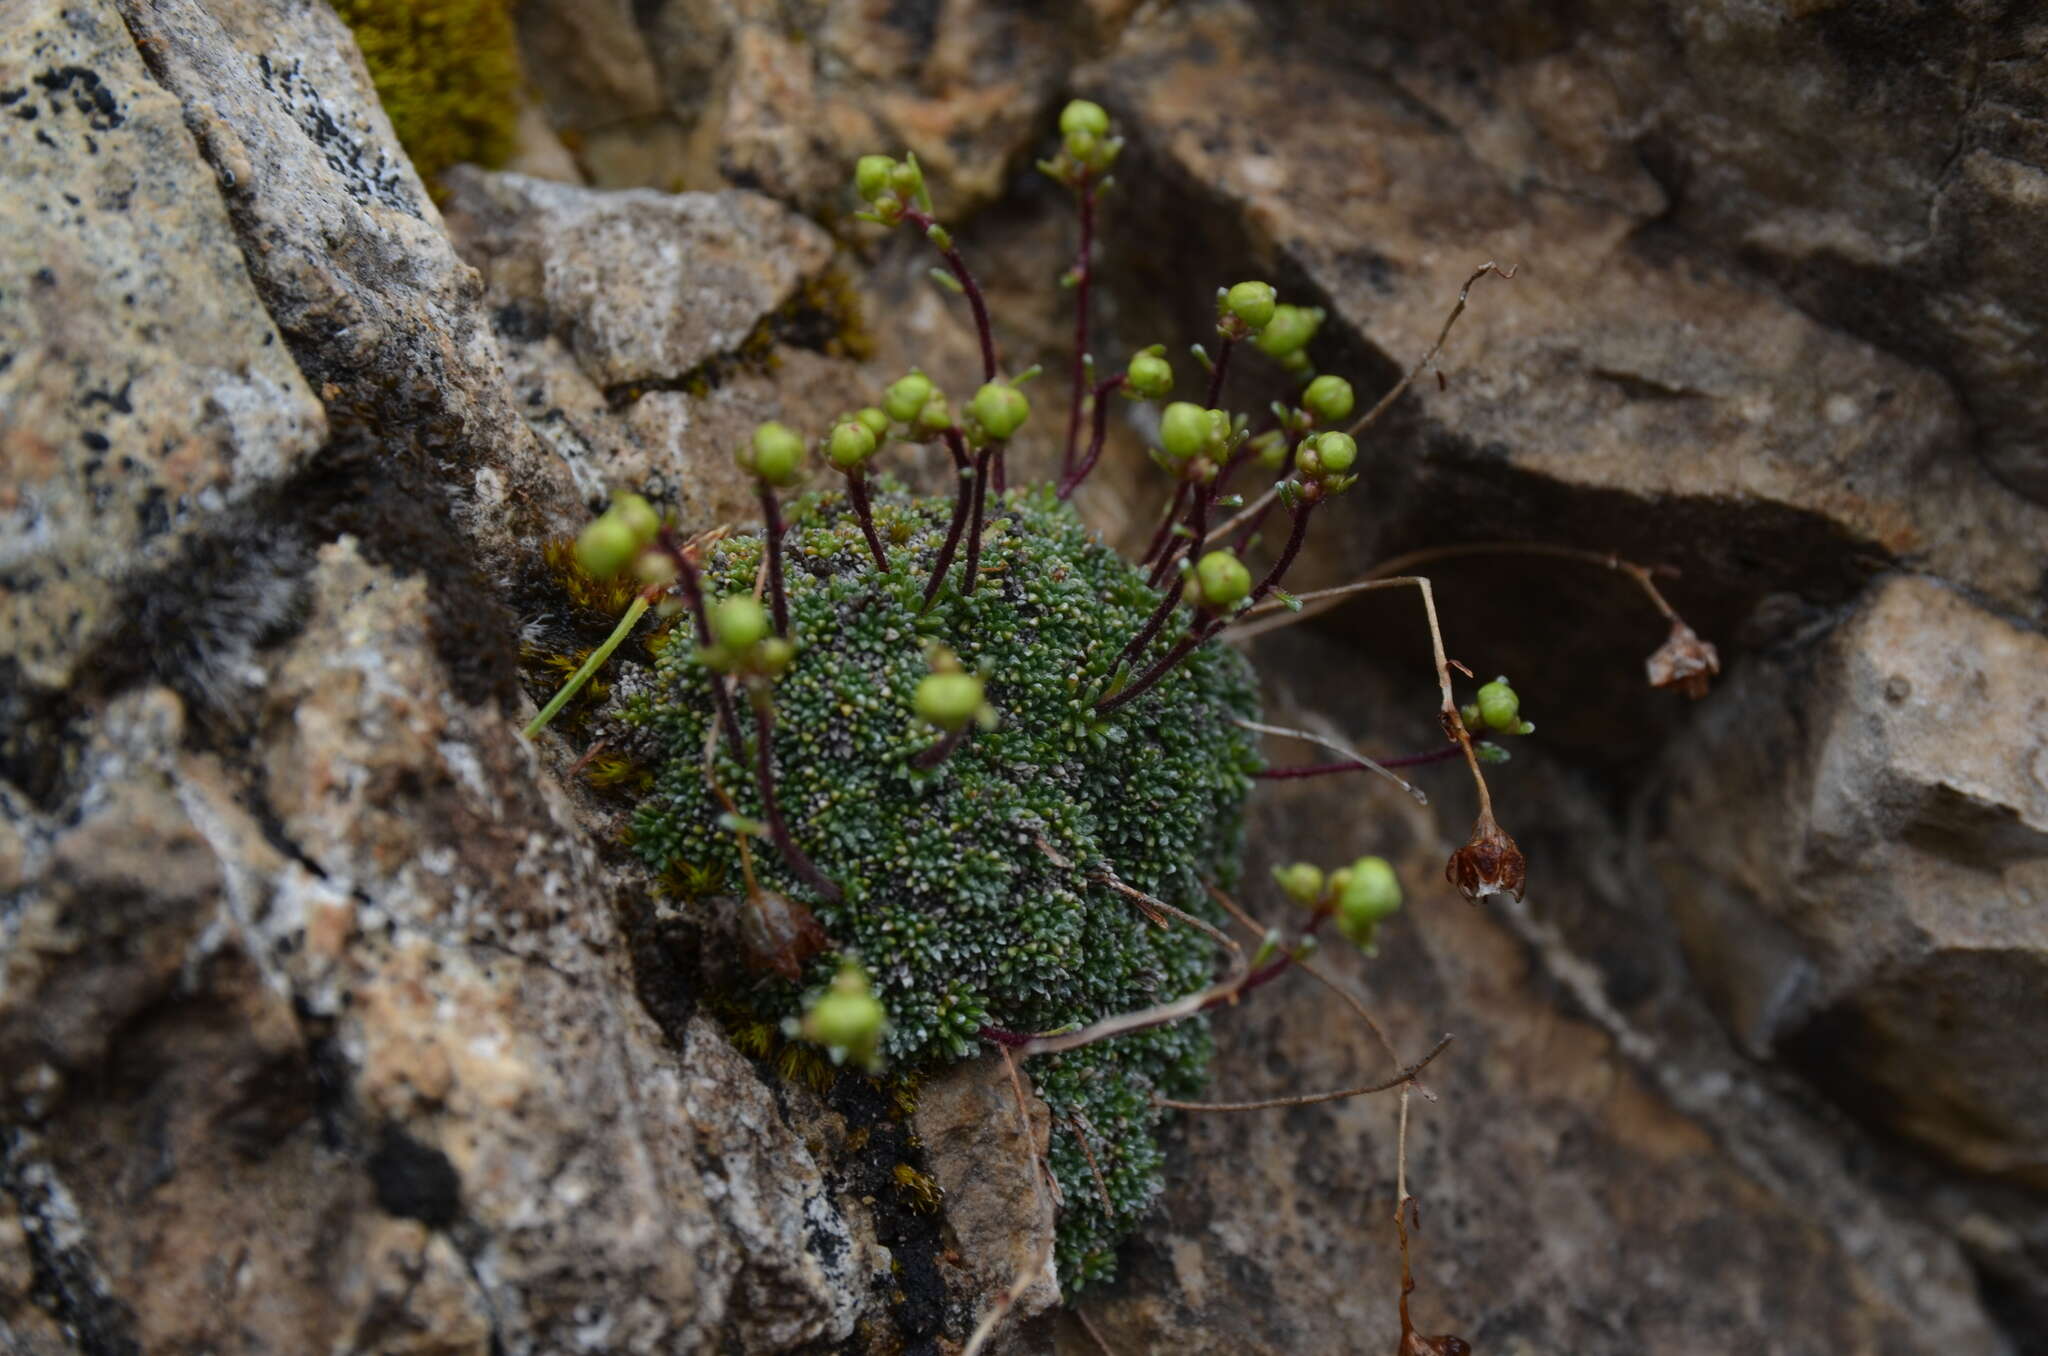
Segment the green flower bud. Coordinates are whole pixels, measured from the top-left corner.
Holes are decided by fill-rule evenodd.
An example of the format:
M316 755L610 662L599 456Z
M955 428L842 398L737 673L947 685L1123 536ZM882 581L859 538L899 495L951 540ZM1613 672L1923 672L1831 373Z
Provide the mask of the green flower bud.
M721 599L711 610L707 620L712 636L719 646L730 652L740 653L752 649L769 636L770 623L766 609L751 594L734 594Z
M935 390L920 410L916 418L916 426L920 431L930 434L942 433L954 424L949 405L943 394Z
M1376 953L1377 925L1400 908L1401 894L1398 878L1384 858L1367 856L1361 858L1340 874L1345 877L1343 888L1338 892L1336 922L1340 932L1369 955Z
M1519 715L1519 697L1503 675L1481 686L1475 696L1478 712L1485 725L1495 730L1510 733L1520 733L1523 724Z
M628 493L615 496L608 512L627 525L641 545L651 543L659 532L661 525L661 517L643 496Z
M878 441L886 437L891 422L890 417L882 408L870 406L857 411L853 417L866 426Z
M767 485L779 487L792 483L802 467L805 456L804 439L780 422L768 421L758 427L749 446L740 453L738 459L742 467Z
M770 637L759 642L754 648L754 666L761 672L771 677L778 675L794 661L795 647L793 643L779 637Z
M666 588L678 578L679 571L675 561L665 553L653 551L643 551L634 563L635 574L643 583L659 588Z
M1301 405L1322 423L1333 423L1348 417L1354 406L1354 393L1351 384L1343 378L1326 374L1313 379L1302 394Z
M999 440L1008 439L1027 419L1030 412L1029 402L1023 393L1008 383L990 382L980 388L970 402L969 411L971 416L990 437Z
M1150 399L1160 398L1170 393L1174 382L1174 374L1170 363L1163 356L1147 351L1134 355L1127 366L1126 389L1136 395Z
M589 523L579 535L576 547L576 562L588 574L597 579L609 579L628 566L644 545L629 524L616 514L608 512Z
M921 169L912 159L894 164L889 174L889 186L899 199L907 202L918 198L924 186Z
M897 163L892 157L878 154L862 155L856 163L855 176L856 189L861 198L872 202L889 188L892 174L897 169Z
M1284 303L1276 305L1270 319L1257 336L1256 342L1261 351L1275 358L1285 358L1302 350L1312 338L1326 315L1321 308L1292 306Z
M1304 447L1313 447L1320 473L1340 474L1349 470L1357 459L1357 445L1352 437L1340 431L1331 431L1317 435Z
M1077 99L1069 102L1063 109L1059 118L1059 129L1064 137L1084 132L1099 138L1109 135L1110 123L1108 114L1099 104L1086 100Z
M821 995L804 1016L799 1029L805 1038L828 1049L836 1059L847 1058L872 1067L876 1062L887 1016L882 1004L872 994L867 977L857 964L847 963L840 971L825 994Z
M949 733L962 729L979 716L984 700L984 684L980 676L952 670L930 674L921 680L914 694L914 707L919 718Z
M834 466L843 471L850 471L858 467L877 450L876 436L869 426L856 417L847 417L834 426L827 440L827 456Z
M1363 856L1350 865L1344 888L1337 901L1340 914L1377 922L1398 911L1402 901L1402 893L1398 877L1389 862L1378 856Z
M1196 565L1190 585L1191 589L1210 610L1219 610L1232 606L1250 594L1253 581L1248 568L1229 550L1215 550L1205 554Z
M917 418L935 391L933 384L922 372L913 370L887 388L882 406L890 419L907 424Z
M1306 907L1314 907L1322 897L1325 884L1324 872L1318 867L1308 862L1297 862L1287 866L1274 868L1273 874L1283 893L1296 903Z
M1185 401L1168 404L1162 413L1160 430L1161 444L1168 457L1184 463L1208 449L1211 432L1209 412L1198 405Z
M1241 321L1253 332L1261 331L1273 318L1276 310L1277 294L1271 285L1262 281L1246 281L1232 286L1224 298L1224 309Z

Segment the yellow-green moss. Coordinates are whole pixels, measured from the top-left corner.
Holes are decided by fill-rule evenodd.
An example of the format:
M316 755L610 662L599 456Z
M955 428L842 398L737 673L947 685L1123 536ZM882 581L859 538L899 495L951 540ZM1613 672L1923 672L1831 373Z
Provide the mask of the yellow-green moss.
M354 32L381 101L418 173L430 186L441 171L456 163L501 164L512 151L521 80L513 20L508 0L333 0L336 11Z

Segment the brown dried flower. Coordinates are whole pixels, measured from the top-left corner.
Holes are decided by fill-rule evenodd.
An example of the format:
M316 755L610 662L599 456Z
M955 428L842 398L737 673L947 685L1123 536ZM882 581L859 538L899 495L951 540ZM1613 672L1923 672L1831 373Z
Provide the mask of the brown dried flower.
M739 913L739 931L748 963L757 970L771 970L793 984L801 980L805 962L828 946L828 937L810 909L798 901L773 891L760 891Z
M1483 808L1466 845L1452 855L1446 865L1446 876L1471 902L1495 893L1510 893L1519 901L1525 889L1526 865L1524 856L1510 836L1501 829L1489 809Z
M1703 697L1708 693L1710 679L1720 672L1720 664L1715 646L1702 638L1682 621L1674 620L1668 639L1646 659L1647 680L1655 688L1676 687L1694 699Z

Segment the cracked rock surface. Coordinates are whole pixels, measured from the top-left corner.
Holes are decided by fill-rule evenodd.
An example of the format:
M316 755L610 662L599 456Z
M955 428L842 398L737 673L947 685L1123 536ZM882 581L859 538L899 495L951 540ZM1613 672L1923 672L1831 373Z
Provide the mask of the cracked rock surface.
M1258 275L1331 312L1314 354L1371 400L1423 352L1470 269L1495 257L1441 363L1362 445L1362 487L1330 510L1289 583L1312 589L1418 547L1530 538L1678 567L1662 585L1728 670L1698 704L1641 682L1667 623L1614 572L1554 558L1431 562L1450 652L1482 676L1510 672L1540 728L1490 780L1531 868L1529 898L1468 907L1441 880L1473 808L1456 769L1422 769L1429 807L1365 780L1272 783L1256 793L1246 905L1274 863L1386 854L1408 890L1375 958L1324 953L1406 1059L1456 1034L1410 1108L1419 1324L1493 1353L2048 1351L2048 1183L2039 1033L2048 981L2048 749L2043 217L2048 29L2021 3L1611 4L1072 3L522 0L533 121L561 133L549 181L464 167L428 191L396 144L347 31L320 0L20 0L0 10L0 1299L5 1352L939 1352L956 1350L1051 1227L1029 1145L1066 1130L1018 1114L1006 1069L987 1058L927 1080L914 1115L869 1084L742 1053L703 980L700 934L616 847L620 807L582 782L573 739L521 740L520 648L561 625L536 546L627 487L674 505L691 531L756 516L730 451L764 417L813 431L915 362L959 392L980 379L960 303L927 284L928 249L842 221L851 156L914 147L992 298L1005 371L1043 361L1039 409L1059 408L1071 334L1071 207L1029 170L1067 93L1102 99L1131 140L1103 214L1095 356L1206 337L1213 287ZM1159 1211L1081 1311L1115 1351L1344 1352L1394 1344L1394 1101L1182 1117ZM1253 643L1273 718L1391 753L1432 747L1434 685L1413 594L1382 592ZM1392 1057L1328 992L1296 975L1218 1016L1215 1098L1278 1096L1383 1077ZM1119 405L1086 510L1111 535L1143 538L1158 510L1144 405ZM996 1332L1007 1351L1097 1350L1040 1279ZM1053 464L1061 420L1036 418L1011 473ZM1271 366L1240 363L1235 404L1286 394Z

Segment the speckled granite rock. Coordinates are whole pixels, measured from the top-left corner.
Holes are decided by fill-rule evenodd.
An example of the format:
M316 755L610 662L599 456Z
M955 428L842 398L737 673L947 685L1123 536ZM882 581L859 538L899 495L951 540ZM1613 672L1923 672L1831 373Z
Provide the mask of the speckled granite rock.
M23 1L0 18L0 294L0 548L0 649L23 682L59 689L115 623L123 577L167 564L206 516L275 486L303 467L325 436L325 419L252 285L214 178L171 98L151 79L112 4Z

